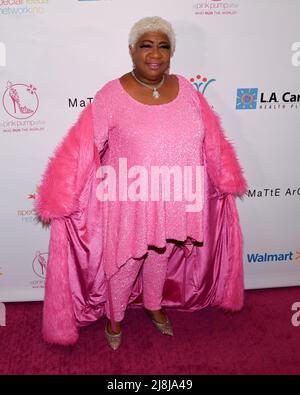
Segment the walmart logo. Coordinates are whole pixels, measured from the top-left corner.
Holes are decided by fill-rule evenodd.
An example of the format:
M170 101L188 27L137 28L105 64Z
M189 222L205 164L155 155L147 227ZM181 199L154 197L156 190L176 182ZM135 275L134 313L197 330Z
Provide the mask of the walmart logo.
M267 254L269 253L259 254L257 253L247 254L248 263L252 264L259 263L285 263L291 262L291 261L300 259L300 251L296 251L294 254L292 251L288 251L290 252L275 254Z
M236 105L236 109L256 109L257 103L258 89L256 88L238 88L237 91Z

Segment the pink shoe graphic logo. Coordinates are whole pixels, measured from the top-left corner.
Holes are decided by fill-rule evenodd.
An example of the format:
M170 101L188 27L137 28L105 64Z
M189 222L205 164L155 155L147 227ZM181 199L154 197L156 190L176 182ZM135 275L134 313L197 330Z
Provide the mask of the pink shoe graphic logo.
M41 278L44 279L46 278L47 263L47 259L48 253L42 253L39 251L37 251L34 259L32 263L33 270L36 275Z
M3 106L5 110L8 114L14 118L19 119L26 119L31 117L35 114L37 110L39 105L39 101L38 97L36 93L36 88L32 84L28 85L24 84L13 84L8 80L7 87L2 97Z

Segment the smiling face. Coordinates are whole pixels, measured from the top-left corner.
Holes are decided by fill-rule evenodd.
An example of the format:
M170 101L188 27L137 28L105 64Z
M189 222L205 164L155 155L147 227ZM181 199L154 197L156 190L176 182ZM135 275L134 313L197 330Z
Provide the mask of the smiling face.
M135 68L135 73L142 81L155 84L161 80L163 75L168 69L170 65L171 52L170 47L170 43L167 35L160 32L147 32L141 36L133 47L130 46L130 51Z

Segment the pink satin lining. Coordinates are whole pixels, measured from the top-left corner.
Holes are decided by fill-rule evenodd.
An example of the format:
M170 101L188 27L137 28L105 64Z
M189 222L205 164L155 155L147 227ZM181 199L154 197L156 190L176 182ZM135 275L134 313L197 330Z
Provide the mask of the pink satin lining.
M163 307L184 311L195 311L210 305L220 305L227 286L226 281L230 273L230 266L229 252L233 242L232 235L232 207L234 196L226 194L219 194L205 172L204 239L203 243L187 245L178 242L174 247L169 257L168 270L163 293ZM101 221L101 214L98 201L94 199L87 199L86 193L92 195L92 191L95 186L92 180L92 186L88 183L90 190L83 191L82 199L88 201L89 207L81 213L65 218L65 222L68 234L70 250L68 255L70 284L73 301L74 312L78 326L84 326L98 319L105 314L106 301L109 296L109 289L101 261L103 244L101 227L97 221ZM142 283L140 275L134 285L129 301L129 307L142 306ZM90 224L88 230L85 225L88 220Z

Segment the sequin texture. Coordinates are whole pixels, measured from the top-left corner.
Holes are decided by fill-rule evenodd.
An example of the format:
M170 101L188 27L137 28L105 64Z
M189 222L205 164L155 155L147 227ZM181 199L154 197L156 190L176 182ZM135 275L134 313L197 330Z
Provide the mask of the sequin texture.
M101 165L111 165L116 171L116 196L119 197L119 181L122 177L118 173L120 158L126 158L128 172L133 166L142 166L150 176L153 166L178 166L182 169L186 166L193 168L203 165L202 148L204 133L199 104L199 100L193 87L183 76L177 75L179 82L179 93L174 100L166 104L146 105L139 102L130 96L125 90L118 79L113 80L104 85L96 94L93 104L93 112L96 146L101 155ZM144 201L118 200L101 202L104 222L104 266L108 278L117 272L120 267L130 259L142 257L147 252L149 244L161 248L166 246L166 240L171 239L185 242L185 247L189 253L193 245L191 241L195 240L199 242L203 242L202 210L197 212L186 212L186 204L192 203L183 199L175 202L172 193L170 201L163 200L153 201L149 199ZM150 197L151 183L151 177L148 177L148 197ZM174 182L171 176L170 191L174 190ZM134 180L128 178L128 187Z
M146 309L151 310L160 310L161 308L163 289L167 271L168 258L170 255L174 246L173 242L167 242L166 248L162 250L158 250L150 247L146 256L140 259L131 259L124 265L120 269L110 280L110 285L112 300L114 319L119 322L123 320L128 303L132 290L133 285L140 270L142 271L143 293L143 304ZM109 302L107 299L106 314L109 319L111 319Z

